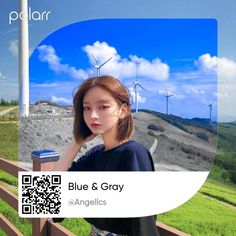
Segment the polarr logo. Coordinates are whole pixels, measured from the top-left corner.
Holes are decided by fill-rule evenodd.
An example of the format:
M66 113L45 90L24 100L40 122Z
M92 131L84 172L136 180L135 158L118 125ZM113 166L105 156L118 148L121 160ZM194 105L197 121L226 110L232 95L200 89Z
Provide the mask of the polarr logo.
M26 17L27 17L30 22L32 20L37 21L47 21L51 12L52 11L45 11L41 12L37 11L32 11L31 7L29 7L28 12L28 14L23 11L19 13L16 11L10 11L8 19L10 25L13 22L11 21L15 21L19 19L22 20Z

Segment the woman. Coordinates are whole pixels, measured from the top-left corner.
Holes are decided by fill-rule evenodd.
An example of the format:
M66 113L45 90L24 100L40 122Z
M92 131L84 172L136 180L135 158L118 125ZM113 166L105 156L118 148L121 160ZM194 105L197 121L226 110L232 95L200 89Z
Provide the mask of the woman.
M68 149L64 157L56 163L55 170L84 171L154 171L154 164L150 153L144 146L130 139L134 129L133 120L131 114L131 107L129 94L119 80L111 76L100 76L85 80L80 86L73 99L75 115L73 131L74 137L74 141ZM155 223L155 216L147 216L149 217L129 218L88 218L85 220L92 224L92 230L90 235L118 235L141 236L154 236L159 235ZM104 144L95 146L84 155L76 161L72 162L82 145L96 137L97 135L101 135Z

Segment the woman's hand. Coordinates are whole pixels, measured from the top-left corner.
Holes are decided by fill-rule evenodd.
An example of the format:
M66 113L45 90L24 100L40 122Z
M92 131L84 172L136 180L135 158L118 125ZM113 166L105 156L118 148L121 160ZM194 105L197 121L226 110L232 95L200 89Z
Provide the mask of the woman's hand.
M94 134L92 134L85 139L82 142L78 143L74 140L72 142L67 148L62 158L60 158L56 163L55 161L54 169L52 170L57 171L63 171L68 170L69 167L79 151L82 145L89 141L90 141L96 137L98 135Z

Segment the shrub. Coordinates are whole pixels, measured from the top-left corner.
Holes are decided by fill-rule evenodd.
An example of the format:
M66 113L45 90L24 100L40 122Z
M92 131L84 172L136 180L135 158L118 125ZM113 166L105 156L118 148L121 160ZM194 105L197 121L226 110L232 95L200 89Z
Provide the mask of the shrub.
M236 170L231 170L229 171L230 179L233 183L236 183Z
M196 132L196 137L197 137L205 141L208 141L209 138L208 137L206 134L199 132L197 134Z
M156 138L158 138L158 137L157 133L153 132L155 131L149 130L148 130L147 134Z
M181 150L186 153L188 154L192 154L195 155L195 152L192 147L185 146L181 146Z
M222 172L222 178L225 179L229 179L230 177L230 173L228 171L224 170Z
M151 130L163 132L164 130L164 128L160 126L159 128L157 125L153 124L149 124L147 128Z
M188 133L188 129L184 127L184 126L179 123L175 121L172 121L171 124L176 127Z

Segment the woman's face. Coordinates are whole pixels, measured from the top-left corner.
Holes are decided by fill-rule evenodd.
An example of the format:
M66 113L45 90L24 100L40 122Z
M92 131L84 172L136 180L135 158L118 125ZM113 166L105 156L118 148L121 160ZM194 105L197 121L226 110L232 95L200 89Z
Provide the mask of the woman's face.
M83 113L84 119L86 124L92 132L92 133L97 134L105 135L110 134L116 135L117 129L117 122L121 115L120 109L119 105L110 93L106 90L102 88L98 87L92 87L85 95L83 101Z

